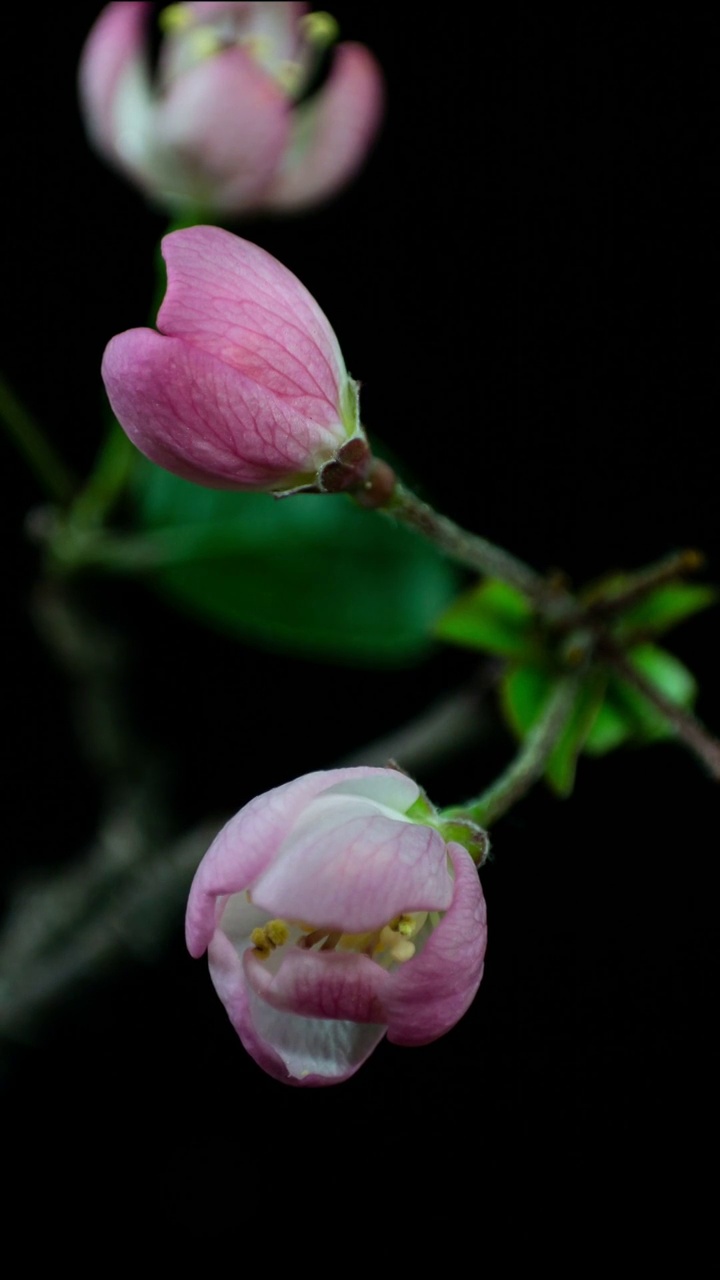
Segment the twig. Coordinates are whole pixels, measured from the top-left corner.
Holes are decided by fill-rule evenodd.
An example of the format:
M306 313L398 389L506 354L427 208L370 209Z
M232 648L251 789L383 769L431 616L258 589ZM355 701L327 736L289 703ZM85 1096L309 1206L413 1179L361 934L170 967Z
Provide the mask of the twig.
M619 676L639 692L661 713L676 736L699 758L715 781L720 781L720 741L712 735L692 712L667 698L665 694L630 662L623 652L609 640L603 646L609 662Z
M542 777L551 754L572 712L580 685L580 676L569 676L558 682L541 716L528 734L514 760L493 784L477 798L463 805L443 811L442 818L465 817L485 827L491 826L527 793Z

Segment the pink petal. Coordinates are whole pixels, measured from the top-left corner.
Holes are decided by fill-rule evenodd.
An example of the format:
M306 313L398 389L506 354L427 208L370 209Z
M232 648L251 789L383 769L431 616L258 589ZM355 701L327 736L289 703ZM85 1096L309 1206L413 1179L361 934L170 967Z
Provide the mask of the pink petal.
M116 112L119 91L122 83L129 76L137 76L144 82L148 105L150 100L149 76L145 64L145 49L146 29L153 5L147 0L118 0L105 6L91 30L82 52L79 69L79 91L87 128L95 144L106 154L116 158L117 125Z
M278 173L264 193L263 207L295 211L332 195L352 177L360 166L379 126L384 106L384 92L381 72L372 54L362 44L344 43L337 48L331 74L326 84L314 99L296 109L294 138Z
M310 807L299 830L289 835L275 859L259 875L253 886L253 902L272 914L348 933L358 933L379 928L401 913L422 910L442 910L450 905L453 889L446 863L446 846L440 835L430 828L377 815L370 802L348 799L337 811L337 817L330 826L313 821Z
M234 368L180 340L165 337L145 328L122 333L110 341L103 358L102 373L111 405L128 436L147 457L176 474L210 487L248 489L284 489L314 478L319 465L330 457L339 444L338 434L317 425L299 410L308 398L298 397L296 401L269 393Z
M446 1033L466 1011L473 999L481 982L487 939L486 907L476 867L467 852L458 845L452 843L447 846L456 873L452 905L419 954L390 974L385 999L388 1038L395 1043L405 1045L420 1045L431 1041Z
M243 961L246 978L256 995L281 1012L287 1012L307 1017L346 1020L363 1023L385 1024L386 1020L383 1003L383 991L390 978L390 974L367 956L349 952L304 950L289 946L275 974L251 947L244 952Z
M197 226L167 235L161 243L168 271L168 288L158 316L158 327L164 334L180 337L238 369L318 423L335 429L348 378L340 348L331 326L313 297L290 271L261 248L216 227Z
M164 198L184 202L190 200L217 210L245 210L272 177L288 139L290 122L286 97L270 76L240 47L232 47L199 62L172 81L166 93L158 101L154 114L153 145L146 178L149 187L157 192L162 186Z
M363 778L371 779L389 772L380 768L360 767L315 772L294 780L253 799L223 827L201 862L191 887L186 920L186 938L190 954L198 958L208 947L227 896L246 889L273 859L281 843L311 800L336 783L347 781L351 783Z
M385 1027L344 1021L303 1017L278 1011L254 994L248 987L240 957L222 933L218 933L210 946L210 972L216 990L245 1048L263 1070L276 1079L293 1085L320 1086L342 1082L353 1074L369 1056L385 1034Z

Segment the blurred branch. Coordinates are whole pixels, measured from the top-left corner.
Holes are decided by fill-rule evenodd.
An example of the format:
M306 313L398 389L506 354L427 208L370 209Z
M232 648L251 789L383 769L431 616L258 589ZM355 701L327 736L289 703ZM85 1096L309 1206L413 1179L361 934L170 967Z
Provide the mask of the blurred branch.
M395 761L409 773L415 774L483 740L489 733L490 718L482 703L482 696L496 679L498 672L495 664L488 663L478 687L457 690L434 703L413 720L336 761L333 767L351 767L359 765L386 766L389 760Z
M72 473L37 423L0 374L0 422L49 497L63 506L70 501L77 488L77 482Z
M111 967L129 958L151 961L159 954L171 929L175 926L196 867L222 822L203 824L151 854L142 833L127 813L117 812L106 825L96 846L79 862L42 883L24 886L16 895L0 945L0 1036L12 1042L31 1038L32 1031L43 1018L80 989L103 978Z

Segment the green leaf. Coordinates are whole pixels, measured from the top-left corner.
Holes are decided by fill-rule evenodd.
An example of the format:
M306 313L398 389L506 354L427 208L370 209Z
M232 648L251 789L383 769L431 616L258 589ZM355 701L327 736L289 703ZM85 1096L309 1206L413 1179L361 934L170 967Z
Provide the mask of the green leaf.
M485 581L458 598L440 618L435 629L436 636L449 642L506 657L521 658L530 656L536 648L532 634L533 610L522 595L512 587L497 581Z
M601 672L592 672L579 690L573 709L550 757L546 771L546 778L555 792L563 798L571 795L574 785L578 758L595 723L602 706L608 678Z
M620 746L634 735L634 726L622 709L617 705L615 697L615 683L612 678L608 684L607 695L589 732L583 747L584 753L597 756L603 755Z
M617 676L612 675L609 680L606 700L585 744L585 750L590 754L601 755L627 742L648 742L671 737L672 731L663 716L639 691ZM691 707L698 689L692 673L672 654L657 645L645 644L634 648L628 654L628 660L672 701L683 707Z
M459 576L431 545L373 513L360 510L345 498L302 495L279 501L267 495L233 493L196 487L139 458L134 481L137 522L166 553L147 574L161 592L208 622L260 644L343 662L392 665L423 657L431 645L433 623L457 590Z
M717 592L713 587L701 584L672 583L663 585L627 610L623 615L618 626L618 634L625 635L638 631L647 633L660 634L687 618L715 603L717 599Z
M697 684L692 674L679 659L659 646L647 644L635 648L628 653L629 661L671 701L683 707L691 707L697 693ZM615 680L615 695L634 719L636 736L645 741L671 737L672 731L661 713L637 690L623 681Z
M504 674L500 686L501 705L510 727L518 738L523 739L538 718L551 692L554 681L550 671L535 667L522 665L509 668Z
M549 758L545 773L548 783L559 796L568 796L573 789L578 757L601 710L608 678L602 673L592 672L581 686L571 713ZM529 666L517 666L506 673L501 684L501 697L507 719L518 737L524 738L541 716L554 688L557 677L550 670Z

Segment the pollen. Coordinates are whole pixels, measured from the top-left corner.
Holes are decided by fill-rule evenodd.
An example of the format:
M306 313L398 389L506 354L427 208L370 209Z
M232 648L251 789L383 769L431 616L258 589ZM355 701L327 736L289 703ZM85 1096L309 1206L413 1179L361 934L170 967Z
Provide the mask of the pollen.
M192 24L193 18L189 5L185 3L173 3L164 8L158 16L158 22L161 30L167 33L171 33L184 30Z
M265 927L265 932L268 939L274 946L281 946L289 939L289 926L282 919L277 919L269 922Z
M278 67L276 71L276 78L282 89L289 94L294 94L297 90L302 78L303 73L302 68L299 63L289 60L285 60Z
M290 930L286 922L280 919L276 919L261 927L257 927L250 933L250 939L256 955L262 959L267 959L274 950L288 941Z
M187 38L190 46L195 57L200 61L213 57L223 47L223 43L216 33L206 28L199 28L189 34Z
M339 25L336 19L329 13L325 11L315 11L307 14L301 19L301 24L305 37L310 43L324 47L332 44L337 40L339 33Z
M390 926L385 926L380 932L376 950L388 953L397 963L402 963L412 958L416 952L414 944Z

